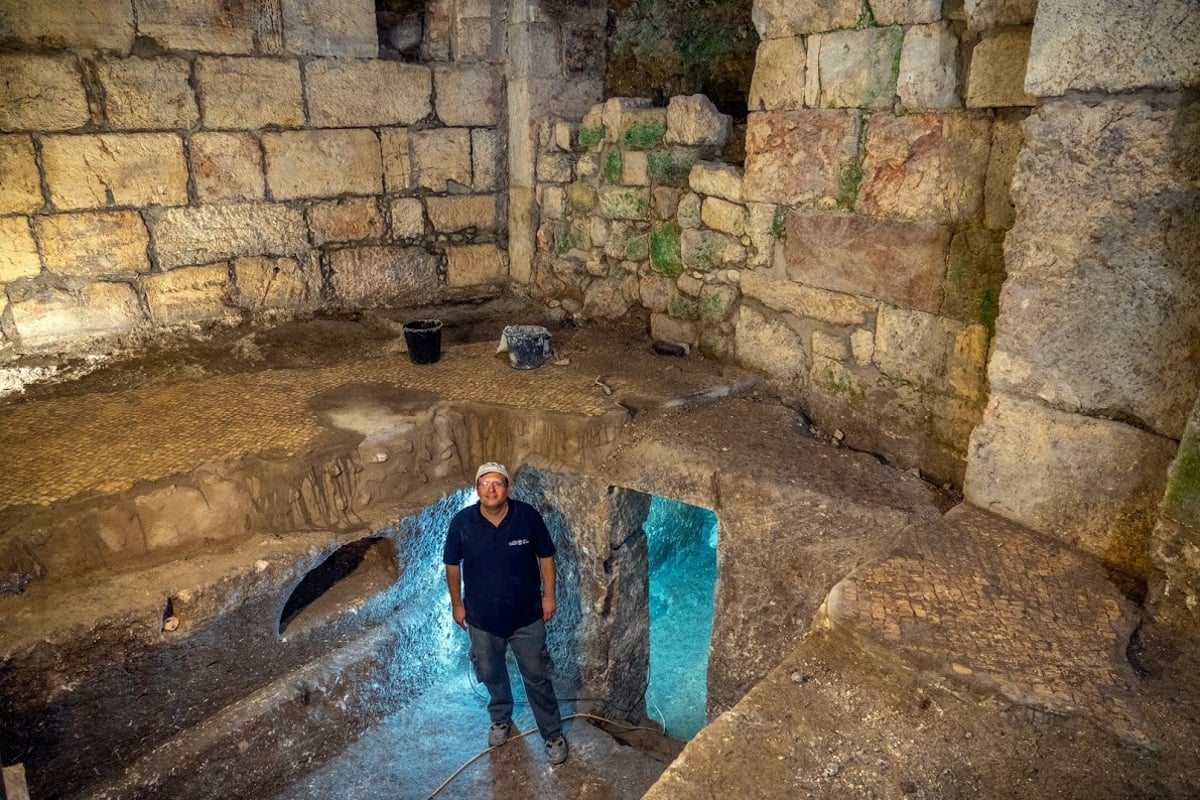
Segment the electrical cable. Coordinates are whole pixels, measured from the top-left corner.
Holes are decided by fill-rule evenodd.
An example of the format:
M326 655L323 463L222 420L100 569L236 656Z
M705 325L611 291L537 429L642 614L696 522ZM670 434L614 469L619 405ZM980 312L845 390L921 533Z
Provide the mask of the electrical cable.
M456 778L472 764L479 759L502 745L498 745L487 748L478 753L463 764L429 795L424 800L432 800L440 793ZM629 730L648 730L665 735L656 728L652 728L645 726L637 726L587 713L578 712L562 717L563 721L578 718L586 718L596 720ZM537 732L537 728L535 727L526 731L510 736L506 742L523 738Z

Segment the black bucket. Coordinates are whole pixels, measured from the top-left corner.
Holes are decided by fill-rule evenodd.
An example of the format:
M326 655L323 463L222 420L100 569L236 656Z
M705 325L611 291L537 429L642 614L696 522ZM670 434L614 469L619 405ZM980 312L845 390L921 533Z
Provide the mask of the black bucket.
M518 369L531 369L541 366L550 354L550 333L545 327L531 325L511 325L504 328L505 342L511 365Z
M428 364L437 362L440 358L441 352L441 335L443 324L440 320L427 320L408 321L403 327L403 331L411 362L415 364Z

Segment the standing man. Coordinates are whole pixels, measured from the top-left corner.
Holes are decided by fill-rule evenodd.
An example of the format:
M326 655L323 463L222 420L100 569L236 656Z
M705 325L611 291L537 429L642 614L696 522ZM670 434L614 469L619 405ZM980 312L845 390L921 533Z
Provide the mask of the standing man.
M512 728L513 699L505 657L507 648L511 645L550 763L562 764L568 756L556 695L550 679L551 664L545 641L545 624L556 614L554 546L542 516L531 505L509 497L509 475L504 465L490 461L478 467L475 483L480 502L459 511L450 522L443 554L454 622L468 631L471 641L471 657L478 680L489 690L489 747L505 744Z

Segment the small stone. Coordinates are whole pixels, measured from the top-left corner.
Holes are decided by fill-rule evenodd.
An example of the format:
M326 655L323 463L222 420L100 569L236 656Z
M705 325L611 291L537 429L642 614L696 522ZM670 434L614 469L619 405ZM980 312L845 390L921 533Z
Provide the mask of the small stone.
M170 616L163 620L162 629L163 631L170 632L174 631L178 628L180 623L178 618L174 616Z

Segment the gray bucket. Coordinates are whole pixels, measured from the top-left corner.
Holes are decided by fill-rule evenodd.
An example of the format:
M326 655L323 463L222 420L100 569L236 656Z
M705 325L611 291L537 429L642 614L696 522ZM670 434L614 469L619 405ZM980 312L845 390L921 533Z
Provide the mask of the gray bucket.
M531 369L541 366L550 355L550 333L545 327L529 325L511 325L505 327L503 333L511 365L518 369Z

